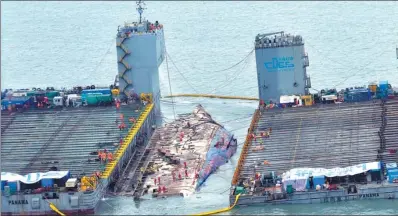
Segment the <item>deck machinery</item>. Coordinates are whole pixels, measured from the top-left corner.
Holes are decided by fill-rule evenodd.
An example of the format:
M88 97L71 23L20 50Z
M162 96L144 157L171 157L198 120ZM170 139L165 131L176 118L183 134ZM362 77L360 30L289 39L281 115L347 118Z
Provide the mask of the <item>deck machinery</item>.
M234 203L237 194L242 194L239 198L238 205L289 203L314 203L369 198L393 198L398 197L398 185L393 183L393 179L398 177L397 161L398 131L396 112L398 105L398 100L375 99L364 102L328 104L310 104L285 108L279 100L281 96L292 95L299 97L308 96L311 83L306 71L308 65L308 56L304 50L304 43L302 37L278 32L256 36L255 45L259 94L261 102L253 117L232 182L232 188L230 192L230 204Z
M12 112L2 111L2 144L1 148L2 176L2 215L46 215L53 214L50 203L54 204L62 212L66 214L81 214L94 213L108 186L117 180L121 172L130 159L134 157L136 146L146 145L153 132L153 127L160 112L159 98L160 98L158 67L163 61L165 50L163 31L163 26L157 22L152 23L142 19L143 4L140 0L137 4L140 17L138 22L126 23L117 30L116 41L118 72L118 78L115 82L119 87L121 106L73 107L63 107L56 109L27 109L22 112ZM104 162L99 162L97 153L98 149L113 153L113 158ZM68 188L68 181L77 182L73 179L79 179L78 184ZM137 100L136 96L150 98L150 101ZM121 123L125 123L126 129L117 128Z

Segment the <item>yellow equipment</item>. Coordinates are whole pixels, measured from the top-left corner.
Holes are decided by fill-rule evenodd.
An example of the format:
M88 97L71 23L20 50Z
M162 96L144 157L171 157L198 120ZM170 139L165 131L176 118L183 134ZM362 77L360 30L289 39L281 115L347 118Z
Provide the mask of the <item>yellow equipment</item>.
M377 84L371 84L367 87L371 90L370 91L375 93L377 89Z
M237 194L239 195L236 195L234 204L232 206L225 208L217 210L206 212L198 214L194 214L195 216L199 216L210 215L216 214L229 211L233 209L236 205L238 202L239 198L241 195L242 194Z
M83 176L85 177L82 177L81 182L81 191L85 191L89 189L90 189L94 190L96 187L97 182L96 177L92 176L92 177Z
M303 99L304 105L305 106L312 106L313 104L314 98L313 100L313 95L303 95L305 96L301 96L302 101Z
M59 214L60 216L64 216L66 215L62 213L53 203L49 203L50 208L55 212Z
M119 94L119 89L112 89L111 91L114 96L120 95Z
M151 103L152 101L152 94L151 93L145 94L146 93L141 93L140 97L142 101L147 101L145 102Z

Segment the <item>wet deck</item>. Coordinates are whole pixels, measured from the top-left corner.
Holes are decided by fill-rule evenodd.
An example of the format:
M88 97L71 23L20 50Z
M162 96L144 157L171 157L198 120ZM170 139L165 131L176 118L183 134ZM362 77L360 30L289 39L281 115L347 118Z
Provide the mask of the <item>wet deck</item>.
M70 170L72 175L76 175L84 173L90 174L105 167L100 162L95 160L99 157L91 153L105 148L112 152L118 147L120 138L126 135L128 129L120 131L116 122L122 112L126 120L129 117L138 118L143 109L141 104L122 105L118 111L114 106L104 107L93 107L67 108L56 110L52 109L38 110L31 110L20 113L14 113L2 112L1 117L2 138L1 153L2 172L10 172L17 173L22 175L34 172L47 172L50 168L54 166L61 170ZM131 123L125 120L127 128L131 127Z
M383 154L383 158L384 162L389 163L394 162L398 162L398 154L396 153L391 153L387 150L398 150L398 100L393 101L391 100L392 101L387 101L385 105L386 109L386 126L384 132L385 142L385 146L386 150Z
M269 138L260 138L250 141L249 149L241 170L239 174L239 179L245 179L254 176L254 172L261 172L276 171L279 175L288 170L293 168L304 167L321 167L325 168L342 167L378 160L378 150L380 147L380 140L378 133L381 127L382 123L381 119L382 109L380 101L352 104L335 104L310 107L305 107L281 109L271 109L262 113L254 127L254 133L257 135L271 127L272 132ZM258 151L259 147L263 145L264 149ZM269 165L263 164L266 159Z
M151 195L154 189L165 186L167 191L164 193L159 193L159 196L186 195L193 193L196 188L196 180L195 176L202 167L210 144L216 131L220 128L203 109L204 108L196 108L192 114L180 115L176 121L156 130L147 147L144 147L139 151L142 156L141 160L137 161L136 165L132 165L130 170L126 172L122 179L123 183L118 183L117 194L121 195L141 197L147 191ZM180 135L183 131L184 137L180 142ZM174 182L172 173L176 173ZM184 167L184 161L187 165L187 168ZM184 175L186 169L188 176ZM141 168L147 172L141 172ZM158 178L160 178L160 185L158 179ZM155 178L157 182L155 186Z

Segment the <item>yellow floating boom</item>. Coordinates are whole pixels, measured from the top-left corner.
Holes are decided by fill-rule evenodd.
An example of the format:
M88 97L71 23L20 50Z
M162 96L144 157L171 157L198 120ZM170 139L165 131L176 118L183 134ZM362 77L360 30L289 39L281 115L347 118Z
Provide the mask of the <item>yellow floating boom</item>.
M251 97L237 96L224 96L220 95L202 94L174 94L176 95L171 95L165 96L165 98L176 97L200 97L211 98L228 99L232 99L249 100L258 100L260 99Z
M49 205L52 210L57 213L61 216L65 216L65 214L60 211L53 203L49 202Z
M235 201L233 205L229 207L217 210L206 212L198 214L194 214L193 216L200 216L211 215L218 214L224 212L230 211L231 210L235 207L238 202L239 198L242 195L240 194L239 194L235 197Z

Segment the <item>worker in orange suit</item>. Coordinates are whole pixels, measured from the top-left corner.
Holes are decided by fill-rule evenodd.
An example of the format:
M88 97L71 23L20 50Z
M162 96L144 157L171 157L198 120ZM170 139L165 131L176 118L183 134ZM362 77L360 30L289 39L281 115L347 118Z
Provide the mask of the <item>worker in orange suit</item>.
M106 162L106 153L101 153L101 161Z
M101 160L101 156L102 152L101 150L98 150L98 159Z
M108 161L112 161L113 159L113 155L110 151L107 155L108 159Z

